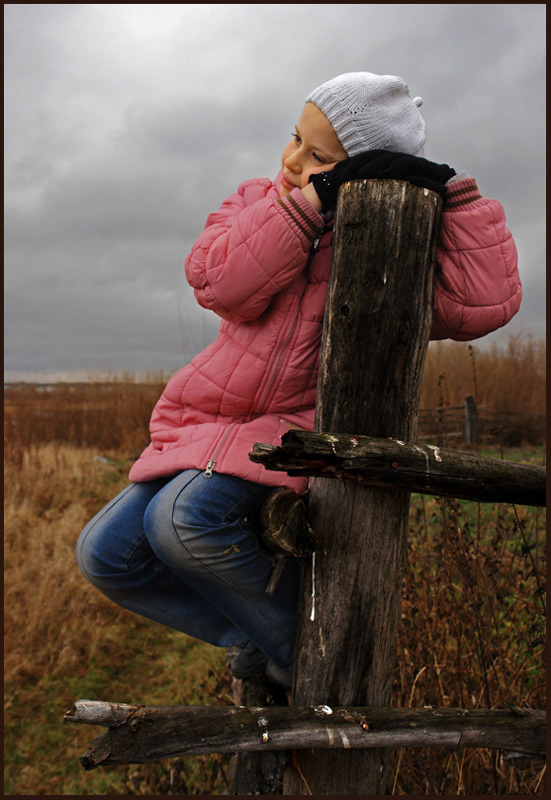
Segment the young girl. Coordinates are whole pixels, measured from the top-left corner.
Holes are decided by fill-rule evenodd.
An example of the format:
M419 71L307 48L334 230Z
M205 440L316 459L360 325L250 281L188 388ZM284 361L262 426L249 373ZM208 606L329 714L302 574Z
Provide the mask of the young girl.
M274 562L255 536L255 517L268 492L280 485L304 493L307 480L269 471L247 458L254 442L280 444L281 435L291 427L313 429L319 350L332 247L332 221L339 185L355 178L400 178L439 192L444 202L434 284L433 339L474 340L503 325L518 311L521 294L515 246L499 202L481 197L475 179L424 159L425 124L419 110L420 98L412 99L403 79L364 72L343 74L315 89L308 97L295 130L282 155L281 169L274 182L266 178L247 180L210 216L185 263L186 276L200 305L222 317L217 340L172 377L153 412L150 426L151 442L129 472L132 483L85 527L77 544L77 559L83 575L116 604L219 647L236 646L239 650L230 668L239 679L264 672L290 690L294 653L300 564L289 559L273 594L265 593Z

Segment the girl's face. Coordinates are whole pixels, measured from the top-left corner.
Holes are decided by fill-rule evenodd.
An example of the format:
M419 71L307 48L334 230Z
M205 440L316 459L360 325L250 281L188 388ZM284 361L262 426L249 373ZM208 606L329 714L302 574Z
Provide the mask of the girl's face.
M287 196L291 190L297 187L302 189L308 184L309 178L312 174L330 170L340 161L346 159L347 155L340 143L331 125L323 113L313 103L306 103L292 138L284 150L282 156L282 166L283 174L280 192L280 196Z

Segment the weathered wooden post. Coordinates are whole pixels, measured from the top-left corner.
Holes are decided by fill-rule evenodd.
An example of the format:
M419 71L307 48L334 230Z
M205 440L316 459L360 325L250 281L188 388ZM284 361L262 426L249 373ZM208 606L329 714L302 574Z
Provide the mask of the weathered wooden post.
M316 430L334 433L361 434L414 441L424 361L430 333L434 252L441 201L438 195L403 181L351 181L341 188L334 237L333 262L326 309L319 373ZM409 501L408 491L368 487L349 481L314 478L311 483L308 514L316 537L316 551L304 564L301 615L292 703L297 706L384 706L389 704L400 608L402 578L406 548ZM283 794L384 794L389 750L296 750L293 765L286 771Z

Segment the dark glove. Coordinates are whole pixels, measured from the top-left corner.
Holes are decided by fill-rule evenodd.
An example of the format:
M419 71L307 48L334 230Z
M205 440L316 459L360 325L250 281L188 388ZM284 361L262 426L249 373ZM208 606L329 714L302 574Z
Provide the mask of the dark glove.
M345 182L362 178L391 179L405 180L413 184L436 192L442 196L446 193L445 183L457 173L446 164L437 164L421 157L384 150L374 150L362 153L337 163L333 170L312 175L309 180L313 185L322 203L322 210L325 211L335 207L339 188Z

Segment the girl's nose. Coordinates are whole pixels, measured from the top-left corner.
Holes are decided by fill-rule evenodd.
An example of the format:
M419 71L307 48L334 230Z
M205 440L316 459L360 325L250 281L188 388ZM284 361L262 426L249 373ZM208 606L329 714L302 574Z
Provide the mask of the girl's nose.
M301 164L300 159L297 154L298 153L293 153L285 160L285 164L286 168L293 172L297 173L301 172L302 168Z

